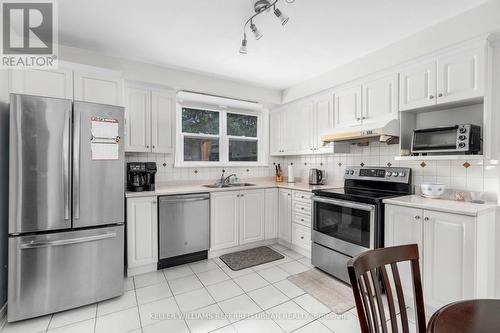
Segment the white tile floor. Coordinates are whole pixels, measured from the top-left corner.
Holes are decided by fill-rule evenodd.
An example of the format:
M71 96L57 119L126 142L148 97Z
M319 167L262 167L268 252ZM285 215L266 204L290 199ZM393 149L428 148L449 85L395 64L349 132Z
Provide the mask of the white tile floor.
M219 258L171 268L126 279L125 284L126 291L123 296L95 304L51 315L6 325L0 332L5 333L17 332L28 333L48 332L53 333L111 333L116 332L151 333L158 332L181 333L245 333L249 332L348 333L360 332L355 308L341 316L333 314L322 304L286 279L290 275L308 270L311 266L309 259L276 243L273 248L285 255L285 259L236 272L231 271Z

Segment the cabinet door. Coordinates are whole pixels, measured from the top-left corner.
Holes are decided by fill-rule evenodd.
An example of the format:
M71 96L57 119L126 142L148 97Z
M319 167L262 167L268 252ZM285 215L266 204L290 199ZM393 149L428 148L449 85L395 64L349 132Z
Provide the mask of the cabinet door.
M71 69L59 68L60 69L48 70L33 69L19 70L13 70L9 71L10 79L10 92L14 93L41 96L69 99L73 99L73 72Z
M297 105L293 105L283 112L282 117L282 142L283 152L286 154L295 154L300 151L301 151L300 146L301 135L299 133L300 130L302 130L300 122L302 117L300 113L300 109Z
M437 81L438 103L444 103L451 102L484 96L485 72L485 47L480 47L467 50L464 50L439 57L437 66L438 70Z
M126 99L127 101L125 109L125 151L130 152L151 152L151 138L151 94L149 90L140 88L128 87L126 89Z
M123 80L121 77L110 75L80 71L74 71L74 99L76 100L103 104L116 105L123 106Z
M262 240L265 238L265 210L264 203L265 194L264 190L247 190L245 191L240 191L239 197L240 235L240 239L239 244L241 245Z
M422 271L423 236L422 222L423 220L423 211L419 209L407 207L391 205L385 205L385 247L412 244L417 244L419 248L420 260L420 267ZM413 295L412 284L412 277L409 262L405 262L403 263L398 263L398 268L404 292L407 295Z
M405 69L400 72L400 84L399 93L400 97L399 110L406 110L429 106L436 104L436 62L423 63L412 66Z
M271 189L265 189L265 239L274 239L278 237L278 188L273 188Z
M308 101L300 104L297 108L294 121L298 129L291 135L295 135L297 139L297 145L294 150L296 153L311 154L314 152L313 141L314 124L313 120L314 116L313 109L313 103Z
M282 123L283 111L272 111L270 114L270 149L271 155L279 155L283 153L282 140Z
M279 221L278 234L279 238L289 243L291 242L291 191L289 190L279 189Z
M357 125L361 123L361 96L362 90L360 85L353 87L342 89L335 92L335 127L338 128L349 126Z
M210 209L211 213L210 218L211 231L210 245L212 250L222 249L237 246L239 243L239 191L228 191L226 192L211 193L211 200Z
M363 108L362 117L363 123L367 123L381 121L381 120L398 118L398 74L394 74L388 76L364 83L363 86Z
M173 151L173 142L172 138L173 128L173 119L175 107L175 97L173 92L167 92L153 91L151 95L152 100L151 113L151 144L152 152L159 153L169 153Z
M430 211L424 211L424 265L423 269L424 283L424 300L433 307L438 308L446 304L460 300L474 298L475 292L475 286L474 279L476 270L475 265L475 218L461 215Z
M315 98L314 105L313 130L312 137L311 141L315 150L319 152L332 152L331 146L323 147L323 144L321 140L321 136L326 134L330 134L334 128L334 97L333 93L329 93L322 96Z
M157 205L157 197L144 197L140 198L131 198L127 199L127 256L128 267L131 268L149 264L157 263L158 259L158 238Z

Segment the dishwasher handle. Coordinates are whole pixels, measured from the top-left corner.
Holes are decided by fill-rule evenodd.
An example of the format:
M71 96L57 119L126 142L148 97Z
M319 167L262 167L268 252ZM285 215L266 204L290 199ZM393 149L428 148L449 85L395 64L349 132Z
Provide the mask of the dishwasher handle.
M198 194L194 195L183 195L167 196L163 196L159 198L160 205L162 203L168 203L170 204L175 203L179 203L192 202L209 200L210 197L209 194Z

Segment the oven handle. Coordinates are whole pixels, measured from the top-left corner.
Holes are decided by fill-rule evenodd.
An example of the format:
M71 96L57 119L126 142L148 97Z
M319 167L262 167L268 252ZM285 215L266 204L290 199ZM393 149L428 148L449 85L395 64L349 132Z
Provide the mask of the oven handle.
M329 199L324 198L316 196L313 196L312 199L313 201L330 204L333 204L344 207L356 209L367 211L371 211L375 210L375 206L374 205L358 203L343 200Z

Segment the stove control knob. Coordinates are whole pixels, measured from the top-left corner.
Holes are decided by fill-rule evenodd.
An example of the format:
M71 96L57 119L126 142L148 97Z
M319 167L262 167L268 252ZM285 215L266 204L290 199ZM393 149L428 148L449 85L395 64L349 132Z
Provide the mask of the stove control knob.
M389 178L392 174L392 172L388 171L386 173L387 178L388 176Z
M349 171L350 175L354 175L354 170L351 170Z
M465 148L466 146L467 145L463 142L460 142L458 146L460 147L458 148Z
M349 170L346 170L345 173L347 176L349 174Z
M398 175L401 177L405 177L405 173L403 172L402 172Z
M398 177L399 175L399 173L397 172L395 172L391 175L394 177Z
M467 128L463 127L462 127L460 128L459 129L459 133L466 133L467 132Z

